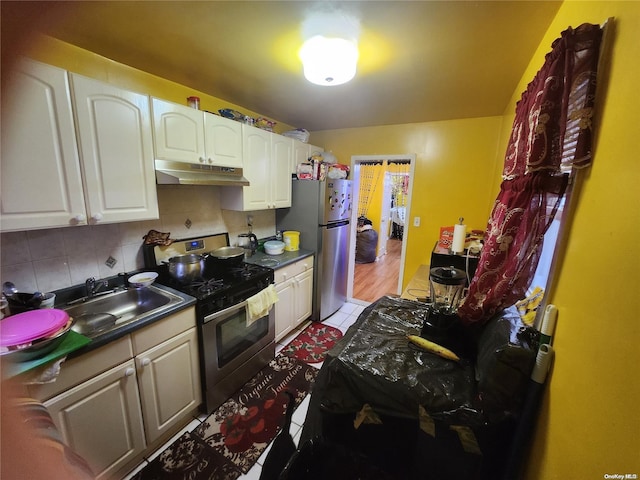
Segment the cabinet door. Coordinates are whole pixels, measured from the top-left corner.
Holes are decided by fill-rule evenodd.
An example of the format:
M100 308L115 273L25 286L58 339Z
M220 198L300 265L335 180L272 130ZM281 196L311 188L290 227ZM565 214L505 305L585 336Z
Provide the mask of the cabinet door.
M313 268L295 277L296 287L296 296L294 327L306 320L311 316L312 312L313 278Z
M250 186L242 188L244 210L262 210L270 208L271 203L270 199L271 195L270 169L271 147L271 133L254 127L242 125L243 133L244 170L244 176L250 181Z
M207 162L214 165L241 168L243 167L242 132L242 124L229 119L205 112L204 115L205 137L205 147Z
M271 138L272 149L271 154L271 197L270 208L285 208L291 206L291 189L292 191L291 165L293 153L293 139L272 133Z
M71 74L79 147L84 173L85 192L90 223L134 221L159 218L155 178L150 111L148 96L127 91L84 77Z
M295 285L294 279L289 279L275 285L275 289L278 296L278 302L274 304L275 326L275 340L278 341L288 334L294 327L294 319Z
M65 442L87 461L98 478L111 478L114 473L143 451L146 447L134 365L133 359L87 381L44 403L51 415Z
M2 164L1 187L1 226L3 231L9 231L66 226L86 223L86 213L67 74L65 70L22 58L11 74L3 93L1 115L1 148Z
M297 168L300 163L307 163L310 155L309 145L299 140L294 139L293 144L293 154L291 166L291 174L297 174Z
M196 329L193 328L137 356L136 361L138 373L138 380L147 440L150 444L179 421L183 421L187 413L201 405L201 394L197 336Z
M204 118L203 111L154 98L152 100L155 158L159 159L191 163L206 163L204 135Z
M308 144L309 152L309 156L313 156L312 155L324 152L324 149L321 147L316 146Z

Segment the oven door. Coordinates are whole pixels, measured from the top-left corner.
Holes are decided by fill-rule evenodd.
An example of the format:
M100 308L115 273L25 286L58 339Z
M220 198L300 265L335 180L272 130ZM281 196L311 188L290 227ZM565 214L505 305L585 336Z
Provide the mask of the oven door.
M251 378L275 356L275 332L274 311L272 307L269 314L251 323L248 322L248 303L244 301L234 306L207 316L203 319L202 330L202 340L204 368L205 389L209 397L214 389L217 395L227 395L226 390L231 389L228 395L232 394L236 389Z

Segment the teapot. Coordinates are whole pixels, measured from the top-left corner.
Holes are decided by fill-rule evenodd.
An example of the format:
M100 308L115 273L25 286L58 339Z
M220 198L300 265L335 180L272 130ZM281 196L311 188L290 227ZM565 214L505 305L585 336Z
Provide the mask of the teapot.
M258 247L258 241L256 235L252 233L244 233L238 235L238 246L245 249L245 256L251 256L257 251Z

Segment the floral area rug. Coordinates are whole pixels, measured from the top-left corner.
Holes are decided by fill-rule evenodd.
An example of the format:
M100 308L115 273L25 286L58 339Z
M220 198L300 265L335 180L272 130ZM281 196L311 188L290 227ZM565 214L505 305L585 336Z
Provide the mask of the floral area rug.
M133 478L139 480L233 480L248 472L279 431L285 415L288 398L283 392L287 390L293 394L296 407L302 402L311 389L319 370L291 357L279 355L240 390L224 403L191 433L185 433Z
M336 342L343 337L342 332L337 328L317 322L313 322L292 341L280 351L280 354L292 357L307 363L318 363L324 360L326 352L331 349Z

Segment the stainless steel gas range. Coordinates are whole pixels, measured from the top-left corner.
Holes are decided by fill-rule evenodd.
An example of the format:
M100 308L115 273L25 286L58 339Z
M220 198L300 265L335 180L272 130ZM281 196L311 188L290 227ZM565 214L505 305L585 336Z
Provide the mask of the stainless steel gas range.
M247 300L274 282L274 272L270 268L243 262L236 266L223 266L204 270L203 275L190 283L183 284L170 275L165 262L173 256L184 254L205 254L229 243L227 233L205 237L178 240L167 246L144 246L145 267L159 272L158 282L197 298L196 310L199 338L201 373L205 412L212 412L275 357L275 325L273 309L265 316L253 322L247 322Z

